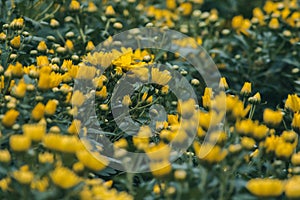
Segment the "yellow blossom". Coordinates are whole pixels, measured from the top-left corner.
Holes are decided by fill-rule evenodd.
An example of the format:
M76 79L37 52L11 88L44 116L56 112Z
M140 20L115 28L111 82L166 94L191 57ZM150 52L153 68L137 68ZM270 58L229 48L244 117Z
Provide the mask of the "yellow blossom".
M19 98L23 98L25 96L26 92L27 85L26 84L24 80L25 79L21 79L18 84L19 85L15 85L12 90L12 92L15 96Z
M54 115L57 107L58 102L56 101L58 100L49 100L46 105L45 108L45 113L47 116L51 116Z
M5 163L7 163L11 161L11 156L8 150L6 149L1 150L0 148L0 162Z
M249 103L256 104L260 103L261 101L261 96L259 92L258 92L253 96L248 98Z
M133 74L127 75L130 77L135 78L135 77L140 79L142 81L148 81L149 76L148 75L148 70L149 72L148 68L144 67L136 67L138 68L133 68L129 69ZM157 83L154 80L152 81L155 83ZM158 81L160 80L156 79L154 79Z
M136 148L142 150L142 149L146 149L148 147L149 143L149 137L150 137L152 133L150 127L146 126L142 126L139 131L137 135L133 137L133 143Z
M126 148L128 145L128 143L126 139L124 138L122 138L114 142L114 147L117 148Z
M69 153L75 153L83 148L83 145L77 136L62 135L53 133L49 133L45 135L43 139L43 144L44 144L46 148L62 152Z
M235 124L235 128L237 132L243 135L250 135L255 125L255 123L250 119L244 119L246 120L237 121Z
M267 135L269 130L267 126L263 125L255 125L253 131L253 133L252 134L255 139L260 140L264 139Z
M95 67L91 67L84 65L83 65L79 67L77 72L76 79L86 79L91 80L95 77L97 69Z
M47 50L47 46L45 42L46 41L42 41L38 44L37 49L37 50L43 52Z
M89 41L86 46L86 51L89 51L87 52L94 50L95 47L92 41Z
M276 111L270 110L272 109L267 108L266 110L265 108L263 115L263 119L265 123L273 125L277 125L282 121L283 115L281 111L280 110Z
M122 103L123 105L128 107L128 106L132 104L131 100L129 95L125 95L123 98Z
M279 140L279 141L276 146L275 149L275 155L279 158L286 158L284 159L290 158L294 150L294 148L292 144L290 143L284 142L286 141Z
M168 160L168 159L170 155L171 150L170 146L165 144L161 142L156 145L150 147L146 149L145 150L146 153L148 157L149 157L151 161L155 161Z
M285 194L288 198L295 199L296 199L300 197L300 176L294 176L290 178L289 178L286 183L285 186Z
M103 86L101 90L96 92L96 94L95 95L103 99L105 99L106 98L108 94L107 95L107 90L106 86Z
M16 171L13 172L13 176L19 183L24 184L30 184L34 177L34 176L33 172L30 171L25 168L26 169L22 169L22 167L20 170Z
M289 94L287 99L285 103L285 108L286 108L294 112L300 111L300 98L296 95L298 94L289 95L291 94Z
M174 10L175 9L177 5L176 4L176 0L166 0L166 7L171 10Z
M22 76L24 72L22 64L18 62L17 61L15 65L11 64L9 64L7 71L10 71L13 76L20 77Z
M38 161L41 163L53 163L54 159L54 155L53 154L48 152L43 152L45 153L39 153L38 157Z
M65 48L70 51L74 50L74 46L72 41L68 39L67 39L65 43Z
M192 10L192 4L189 2L184 2L180 4L179 9L181 11L183 16L187 16L191 14Z
M10 142L10 148L14 151L25 151L29 149L31 145L31 142L30 137L29 137L25 135L12 135L10 138L9 144Z
M2 119L2 124L6 127L10 127L15 124L16 120L19 115L19 112L13 109L10 109L12 110L7 111Z
M183 101L179 100L177 108L177 112L184 118L187 119L191 117L192 117L192 116L195 112L195 104L196 106L195 100L191 98L192 99L186 100L188 101Z
M294 153L291 158L291 161L293 165L298 166L300 165L300 153L298 152L299 153Z
M73 171L78 172L76 173L80 172L84 170L84 166L83 163L79 162L75 162L77 163L74 163L72 167Z
M76 135L78 135L80 131L81 125L81 121L79 120L74 119L68 129L68 133Z
M253 150L251 149L255 148L256 143L255 140L249 137L242 137L241 142L242 147L248 150Z
M241 151L242 150L242 146L239 144L231 144L230 146L229 144L228 150L229 152L235 154L233 153L237 153Z
M267 0L263 8L263 9L267 14L271 14L269 13L273 12L277 10L277 6L276 3L275 3L272 1L268 0L268 2Z
M262 10L258 7L257 7L253 9L253 15L257 20L258 18L258 20L260 24L260 25L264 25L265 24L264 19L264 14Z
M81 106L84 102L86 98L79 90L77 90L73 93L72 97L71 102L73 106Z
M42 139L46 132L46 126L43 124L25 124L22 126L23 134L29 137L33 141L40 141Z
M202 97L202 103L204 108L211 108L211 99L213 95L212 88L210 88L206 87L204 91L204 95Z
M6 39L6 34L3 32L1 32L0 35L0 39L1 41L5 41Z
M55 185L56 185L64 189L68 189L73 187L79 183L81 181L79 177L69 169L65 167L56 167L50 174L51 179Z
M106 7L105 14L107 16L114 16L115 15L115 11L113 7L110 5Z
M21 41L21 37L18 35L19 36L15 36L11 41L10 39L10 44L13 48L17 49L20 48Z
M276 179L265 178L263 179L252 179L249 181L248 182L246 186L249 191L256 196L263 197L275 197L280 196L283 192L284 188L284 184L280 180Z
M174 178L178 180L185 180L186 176L187 176L187 172L184 170L176 170L174 173Z
M292 119L292 124L291 124L294 129L300 129L300 113L299 112L295 112L297 113L294 113L293 120Z
M54 28L59 26L59 22L55 19L51 19L50 22L50 26Z
M45 107L40 101L34 108L31 113L31 117L35 120L37 121L41 119L44 115Z
M11 179L8 177L1 179L0 182L0 189L3 191L7 191L9 188L9 184L11 183Z
M24 19L22 18L15 18L10 24L11 27L14 28L22 28L24 25Z
M31 188L34 189L38 190L39 192L43 192L47 190L45 189L47 189L49 185L49 181L47 177L43 177L43 178L38 180L34 180L31 184Z
M94 2L90 1L88 4L88 6L87 11L91 13L96 12L98 9L96 5L95 6Z
M170 81L172 77L171 76L167 70L161 71L160 72L158 68L153 68L152 67L151 72L152 81L157 84L161 85L165 85Z
M77 151L76 155L79 161L86 167L94 171L98 171L102 170L107 166L109 162L107 158L99 154L99 152L91 152L87 150Z
M49 64L49 61L47 56L39 56L37 57L36 58L37 66L41 67L46 66L50 65Z
M42 90L46 90L51 88L56 87L61 83L62 79L62 75L57 73L52 72L50 73L51 74L43 72L45 73L40 73L39 81L38 84L38 88Z
M223 77L220 79L219 86L220 88L225 89L225 90L229 88L225 77Z
M280 25L278 19L276 18L272 18L269 23L269 28L272 29L278 29Z
M236 33L242 33L246 35L249 35L249 29L251 25L251 24L250 20L246 19L241 15L233 17L231 24L233 28L234 29L238 32Z
M297 142L298 136L296 132L292 130L286 130L284 131L283 131L280 137L286 142L292 143Z
M172 167L169 161L165 160L157 162L151 162L149 168L150 166L150 170L154 177L164 177L169 174L170 174L170 173L172 169Z
M69 6L69 9L73 11L78 11L80 8L80 3L76 0L72 0Z
M193 145L195 152L199 159L207 162L211 164L218 163L222 161L227 155L227 150L222 149L220 146L216 145L208 144L209 143L200 145L198 142L194 142Z
M241 90L241 94L248 95L251 93L251 83L249 82L245 82Z

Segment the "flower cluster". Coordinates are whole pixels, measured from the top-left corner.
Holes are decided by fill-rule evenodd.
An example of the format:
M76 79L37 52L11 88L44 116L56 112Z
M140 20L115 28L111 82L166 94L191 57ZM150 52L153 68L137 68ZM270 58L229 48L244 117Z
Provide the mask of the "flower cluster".
M19 0L15 1L1 1L0 55L0 199L171 199L242 199L267 198L300 199L300 149L299 142L300 126L299 67L300 59L299 42L300 12L297 0L265 1L261 5L255 1L242 5L250 9L249 13L243 10L234 10L240 3L236 2L226 13L235 13L230 17L219 8L235 1L167 0L151 2L134 0L120 1L84 1L72 0L47 2ZM126 39L113 39L115 34L130 28L145 27L157 27L161 31L172 29L189 36L165 41L166 37L150 39L163 45L182 48L188 52L196 52L201 44L214 61L221 73L214 88L206 85L205 80L178 51L172 53L150 48L144 49L140 47L145 35L134 28ZM144 154L144 160L139 161L141 173L133 174L135 154ZM210 66L206 69L208 74L214 75ZM95 116L89 116L91 108ZM200 52L197 57L204 57ZM92 123L97 118L97 125Z

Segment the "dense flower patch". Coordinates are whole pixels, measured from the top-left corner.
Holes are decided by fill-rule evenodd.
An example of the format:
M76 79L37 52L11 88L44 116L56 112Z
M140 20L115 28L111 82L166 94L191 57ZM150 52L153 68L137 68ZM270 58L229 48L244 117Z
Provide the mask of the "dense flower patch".
M251 2L243 5L232 6L233 16L225 15L221 7L230 2L193 0L189 1L171 0L150 2L133 0L121 1L38 1L1 1L0 34L1 57L0 66L0 199L216 199L257 199L262 198L287 199L300 198L300 148L299 144L300 118L299 76L300 60L300 10L296 0ZM204 80L179 52L169 52L148 48L132 48L125 45L126 41L116 41L112 36L126 30L142 27L155 27L159 30L173 29L190 37L172 39L172 45L195 51L200 44L212 58L221 74L214 89L205 84ZM147 160L140 163L142 173L134 173L133 159L128 152L144 154ZM131 41L139 41L141 33L135 30ZM181 157L174 155L173 146L180 148ZM174 87L180 90L182 98L176 96ZM195 97L186 91L188 87L196 93ZM235 10L239 6L248 6L245 10ZM131 94L121 93L127 90L132 90ZM95 118L99 129L92 123ZM90 116L91 110L95 111L95 116ZM161 44L168 44L162 39Z

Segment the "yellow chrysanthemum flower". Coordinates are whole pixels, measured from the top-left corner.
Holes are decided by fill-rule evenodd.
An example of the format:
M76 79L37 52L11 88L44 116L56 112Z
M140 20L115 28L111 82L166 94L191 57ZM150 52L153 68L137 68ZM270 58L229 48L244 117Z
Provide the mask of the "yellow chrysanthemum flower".
M62 188L63 189L68 189L73 187L76 185L81 182L80 178L74 173L69 169L65 167L56 167L50 174L51 179L55 185L56 185Z
M284 186L283 182L277 179L272 179L266 178L264 179L253 179L248 182L246 187L250 192L256 196L263 197L275 197L279 196L283 193L284 187Z

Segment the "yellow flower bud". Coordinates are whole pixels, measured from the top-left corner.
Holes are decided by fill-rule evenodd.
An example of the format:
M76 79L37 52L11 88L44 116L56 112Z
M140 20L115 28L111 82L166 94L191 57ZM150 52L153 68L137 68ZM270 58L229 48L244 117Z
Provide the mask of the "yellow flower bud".
M272 29L278 29L280 25L278 19L276 18L272 18L269 23L269 28Z
M59 22L55 19L51 19L50 22L50 26L53 28L55 28L59 26L60 25Z
M87 52L94 50L95 47L92 41L90 41L87 43L86 50L87 51L89 51Z
M180 180L184 180L185 179L187 174L185 170L176 170L174 173L174 175L175 179Z
M87 11L91 13L96 12L98 9L96 5L95 6L94 2L90 1L88 4L88 6Z
M65 48L70 51L74 50L74 46L72 41L68 39L67 39L65 43Z
M78 11L80 8L80 3L76 0L72 0L69 6L69 9L72 11Z
M47 50L47 46L45 42L46 41L42 41L38 44L37 49L38 51L43 52Z
M6 39L6 34L2 32L0 34L0 41L5 41Z
M105 15L108 16L114 16L115 15L115 11L113 7L110 5L108 6L107 7L105 11Z
M227 88L228 90L228 85L225 77L223 77L220 79L219 86L219 87L226 90Z
M249 82L245 82L241 90L241 94L246 95L246 96L250 94L251 92L251 83Z
M128 107L128 106L132 104L131 100L129 95L125 95L123 98L122 103L123 105Z

